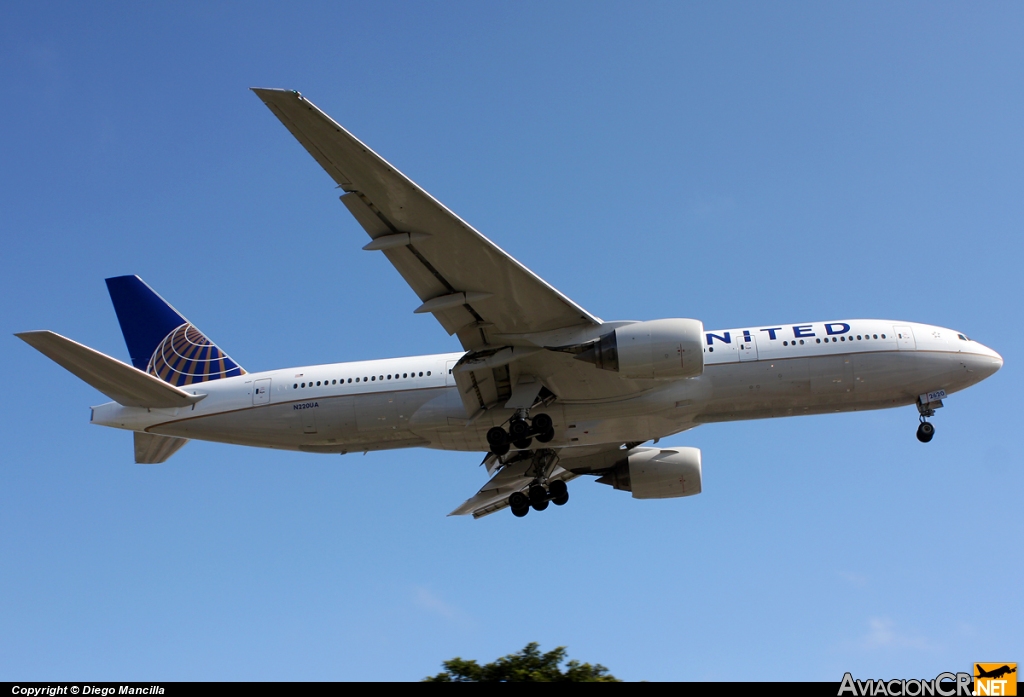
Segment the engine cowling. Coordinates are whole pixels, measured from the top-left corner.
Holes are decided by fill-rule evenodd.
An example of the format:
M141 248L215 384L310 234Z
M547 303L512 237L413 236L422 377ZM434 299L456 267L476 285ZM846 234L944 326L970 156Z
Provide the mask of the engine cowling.
M598 339L588 348L574 357L593 364L601 369L618 372L622 377L644 379L672 379L699 376L703 371L703 323L692 319L661 319L635 323L620 327Z
M607 484L616 489L632 492L633 498L642 499L672 498L699 494L702 489L701 453L699 449L691 447L668 449L646 448L635 448L628 457L598 479L599 483Z

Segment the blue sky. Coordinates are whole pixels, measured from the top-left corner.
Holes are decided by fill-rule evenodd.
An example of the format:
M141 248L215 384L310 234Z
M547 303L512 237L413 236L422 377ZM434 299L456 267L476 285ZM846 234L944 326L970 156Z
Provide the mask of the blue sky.
M0 255L0 361L8 367L0 425L0 680L419 679L455 655L487 661L536 641L629 679L840 679L845 670L859 677L929 677L979 661L1024 661L1020 498L1021 272L1024 213L1024 7L1010 3L379 3L173 5L8 3L0 12ZM505 512L479 521L444 516L485 482L479 454L411 450L340 457L271 452L193 441L163 466L133 466L130 434L88 426L88 406L105 398L10 335L46 327L127 361L128 357L102 278L137 272L248 370L458 350L382 256L360 252L365 236L338 201L332 182L250 91L250 85L298 89L478 229L585 308L606 319L699 318L710 328L855 317L902 318L956 328L1001 352L1007 364L995 377L946 401L931 445L917 443L915 409L704 426L662 442L703 449L705 492L695 498L644 502L586 480L573 483L571 504L520 520Z

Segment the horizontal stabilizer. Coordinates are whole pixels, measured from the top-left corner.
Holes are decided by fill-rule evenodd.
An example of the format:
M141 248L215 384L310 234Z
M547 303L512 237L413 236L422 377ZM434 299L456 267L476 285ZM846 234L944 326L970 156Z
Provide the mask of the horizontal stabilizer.
M139 432L134 432L134 441L135 463L140 464L159 464L164 462L168 459L187 443L189 439Z
M204 398L206 394L196 395L190 394L155 377L95 350L53 332L44 330L19 333L15 335L46 356L115 401L125 406L152 408L167 408L186 407Z

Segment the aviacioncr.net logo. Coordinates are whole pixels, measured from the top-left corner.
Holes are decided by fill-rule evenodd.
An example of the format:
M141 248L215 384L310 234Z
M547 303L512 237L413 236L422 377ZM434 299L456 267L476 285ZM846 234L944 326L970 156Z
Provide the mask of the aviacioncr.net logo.
M881 680L875 679L855 680L848 671L843 677L837 697L848 695L855 697L872 697L877 696L900 697L972 697L971 683L972 677L970 673L962 672L942 672L932 680L918 679L901 679Z

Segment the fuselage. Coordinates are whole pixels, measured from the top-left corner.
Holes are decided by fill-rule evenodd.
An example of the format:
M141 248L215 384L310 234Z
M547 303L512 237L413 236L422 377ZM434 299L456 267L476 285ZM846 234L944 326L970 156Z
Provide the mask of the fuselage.
M658 439L704 423L897 407L915 403L920 395L943 390L948 395L981 381L1003 366L998 353L954 330L924 324L878 320L845 320L705 331L704 373L686 379L645 381L630 396L560 403L558 398L544 407L555 423L556 436L550 445L566 447ZM510 418L512 410L497 407L470 421L451 373L464 353L455 353L320 365L254 373L198 384L186 390L207 396L189 408L143 409L111 403L93 408L92 423L125 429L186 438L310 452L341 453L421 446L452 450L487 451L486 431Z

